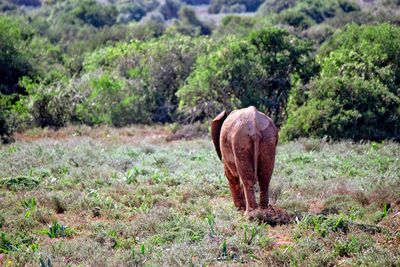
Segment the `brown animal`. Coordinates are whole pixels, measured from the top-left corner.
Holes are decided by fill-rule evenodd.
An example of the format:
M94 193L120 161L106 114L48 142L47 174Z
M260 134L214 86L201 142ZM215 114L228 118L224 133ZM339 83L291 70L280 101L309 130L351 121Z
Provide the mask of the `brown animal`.
M233 111L228 117L225 111L221 113L212 121L211 132L213 141L217 154L224 164L225 177L227 177L235 206L241 210L245 210L246 217L252 211L258 208L255 195L255 184L259 181L260 191L260 207L264 209L268 208L269 200L268 190L270 181L273 171L275 159L276 147L278 140L278 131L272 120L263 113L259 112L255 107L251 106L250 107Z

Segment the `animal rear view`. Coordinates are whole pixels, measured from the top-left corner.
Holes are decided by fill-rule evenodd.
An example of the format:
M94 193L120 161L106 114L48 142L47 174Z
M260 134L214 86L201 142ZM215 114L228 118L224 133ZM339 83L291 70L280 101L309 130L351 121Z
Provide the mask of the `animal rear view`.
M219 114L213 121L211 127L212 138L218 155L224 165L225 176L227 177L235 206L239 209L245 210L245 215L258 208L255 193L255 185L259 181L260 193L260 199L259 206L264 209L268 208L269 200L268 190L271 177L273 172L275 160L276 147L278 140L278 131L271 119L251 106L251 107L233 111L228 117L225 111Z

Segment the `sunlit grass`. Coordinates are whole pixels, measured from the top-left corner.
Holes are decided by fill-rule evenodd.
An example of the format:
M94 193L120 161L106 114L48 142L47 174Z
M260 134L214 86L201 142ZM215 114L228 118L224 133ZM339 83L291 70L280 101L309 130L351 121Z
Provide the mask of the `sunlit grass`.
M275 170L271 183L271 200L288 211L296 220L290 225L274 227L247 220L234 208L223 169L210 140L202 139L168 142L163 141L168 133L167 128L154 128L158 136L152 135L151 128L132 128L122 129L101 128L96 130L81 129L78 137L76 129L66 128L56 135L39 131L30 133L30 140L23 136L14 144L0 146L0 245L3 261L18 265L37 266L50 261L53 266L100 265L114 266L139 265L157 266L234 264L270 266L295 265L334 265L340 262L349 265L373 265L386 266L399 264L400 218L392 215L399 210L400 188L400 145L395 143L360 143L343 142L330 144L319 140L306 140L279 145Z

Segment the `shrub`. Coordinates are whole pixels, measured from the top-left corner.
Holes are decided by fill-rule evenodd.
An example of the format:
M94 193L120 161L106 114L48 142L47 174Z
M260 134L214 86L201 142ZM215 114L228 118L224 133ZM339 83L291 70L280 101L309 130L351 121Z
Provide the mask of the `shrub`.
M100 27L113 25L116 21L117 13L115 6L108 4L100 4L93 0L86 0L82 1L78 1L74 2L75 6L70 12L65 12L65 20L75 20L77 19L86 24L91 25L95 27Z
M8 234L4 232L0 232L0 253L2 253L6 254L14 251L18 251L22 248L28 246L32 248L38 244L34 243L35 239L23 233L19 233L15 235Z
M193 71L184 86L180 88L177 94L180 100L180 108L186 111L191 120L214 116L223 109L230 109L253 105L266 112L279 124L285 116L285 111L288 93L292 86L291 75L296 73L300 75L305 73L303 69L304 61L309 60L308 53L310 49L307 43L301 41L284 30L271 28L255 31L245 38L230 37L223 41L218 49L214 52L199 58Z
M222 18L222 19L218 27L215 28L212 35L214 39L220 39L225 36L229 35L244 36L248 35L249 29L255 27L256 23L256 19L253 17L233 15L227 15Z
M26 55L23 50L24 42L24 33L21 26L18 21L10 17L1 15L0 18L0 93L6 94L19 93L24 92L18 85L18 81L20 77L29 74L31 67L28 62Z
M142 101L144 97L131 91L122 79L105 74L101 74L100 77L92 78L90 82L90 86L91 90L85 99L81 103L77 105L77 115L80 120L90 125L94 125L104 123L120 126L137 122L148 122L145 109L140 108L145 104Z
M189 74L198 55L210 47L210 40L203 38L194 38L186 37L179 35L165 36L159 39L146 42L140 42L122 43L96 51L87 57L84 67L87 73L82 78L86 78L83 94L85 100L78 108L79 117L84 121L91 124L108 123L120 126L130 123L168 122L177 119L177 111L178 101L175 93Z
M179 20L175 22L175 26L177 31L183 34L188 35L194 36L199 35L209 35L211 34L211 30L210 26L206 25L204 22L200 21L193 10L187 7L184 7L180 9L179 14Z
M44 230L43 233L47 235L51 238L57 238L61 237L63 238L72 236L74 233L73 229L58 222L59 221L54 221L52 225L49 225L49 229Z
M291 8L295 6L297 1L295 0L283 0L285 1L279 0L265 0L261 6L259 8L257 12L262 15L267 15L270 13L279 13L286 9Z
M21 82L21 84L27 91L29 95L20 99L20 104L24 106L27 110L22 110L20 116L29 116L33 123L40 127L44 127L48 126L57 128L65 125L71 118L73 111L72 99L74 96L65 83L61 81L49 84L44 81L38 81L36 82L31 79L24 77ZM24 115L23 112L28 113Z
M179 1L173 0L166 0L164 4L160 7L160 12L164 17L167 20L171 19L176 18L178 17L178 13L181 7L181 3Z
M315 1L303 0L294 2L289 1L285 1L279 5L273 2L268 1L263 5L266 5L259 9L261 14L269 14L271 8L272 10L276 9L279 10L279 14L272 19L276 22L274 23L286 24L298 29L303 30L308 28L315 24L321 24L335 17L344 13L352 13L347 16L351 18L354 13L360 11L360 7L355 2L344 0L339 1L321 0Z
M358 140L363 139L378 140L394 138L392 139L400 139L400 97L399 86L400 82L399 47L399 41L400 32L398 28L387 24L373 26L362 26L350 25L321 48L320 61L322 67L321 74L308 85L307 90L308 100L298 108L294 106L280 135L287 139L297 138L301 136L316 136L320 137L327 135L335 139L345 138Z
M209 10L208 8L209 13L219 13L224 9L229 8L233 6L242 5L245 7L245 11L252 12L256 11L263 1L261 0L211 0L210 3Z
M10 190L27 189L32 189L36 187L40 184L41 181L35 178L30 177L26 176L18 176L16 177L6 178L2 178L0 181L0 185L2 185L6 187L6 188Z

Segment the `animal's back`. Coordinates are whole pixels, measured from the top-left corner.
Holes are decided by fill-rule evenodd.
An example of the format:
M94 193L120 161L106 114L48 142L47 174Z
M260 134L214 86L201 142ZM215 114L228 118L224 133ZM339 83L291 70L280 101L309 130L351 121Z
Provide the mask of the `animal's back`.
M254 107L250 105L250 107L237 110L233 111L226 119L222 126L221 133L221 138L225 138L224 142L225 141L231 142L234 138L238 138L244 136L254 138L259 138L260 141L265 139L276 138L277 133L277 129L271 119L264 114L260 112Z
M237 166L238 162L242 162L249 158L257 159L254 162L254 170L257 170L257 163L260 152L264 152L258 148L263 147L263 143L267 143L271 144L275 147L278 139L277 135L278 131L271 119L261 112L257 111L255 107L246 108L234 111L227 117L222 126L220 138L220 148L223 154L224 162L232 173L232 174L237 175Z

